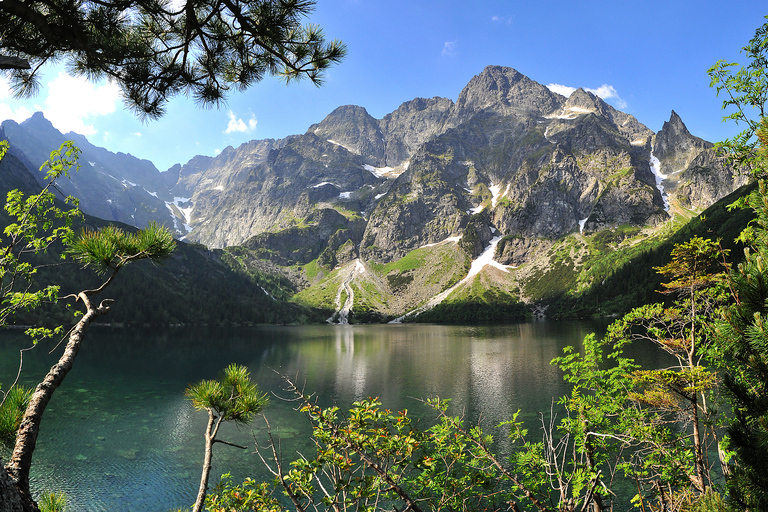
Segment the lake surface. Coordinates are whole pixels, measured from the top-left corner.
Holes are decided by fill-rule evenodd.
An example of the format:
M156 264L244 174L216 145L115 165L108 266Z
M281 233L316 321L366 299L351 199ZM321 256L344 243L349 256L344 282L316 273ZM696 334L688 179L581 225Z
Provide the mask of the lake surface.
M519 409L534 428L540 411L549 411L552 400L568 392L559 371L548 363L568 345L579 346L587 333L604 331L606 322L540 322L484 327L414 325L264 327L245 329L184 329L161 331L91 328L73 368L47 408L33 462L32 485L35 491L54 490L67 492L70 510L105 511L163 511L190 506L196 495L202 463L206 412L195 412L183 393L188 385L201 379L216 378L221 370L232 362L247 365L261 389L283 397L281 373L296 379L324 405L337 404L343 409L357 399L379 396L385 408L396 410L408 408L412 415L429 414L414 398L436 395L452 399L452 412L491 428ZM286 458L296 449L310 450L308 423L289 403L273 396L265 413L273 429L280 433ZM245 451L219 444L215 445L211 481L214 485L222 472L230 471L237 482L246 476L268 478L251 448ZM29 345L20 332L0 332L0 381L4 386L13 381L18 369L20 347ZM50 355L53 343L23 354L23 383L33 384L39 381L63 349L63 345ZM219 438L253 448L255 437L264 438L265 424L261 418L245 429L227 425ZM646 348L632 355L645 366L658 366L664 356ZM504 451L503 438L497 449Z

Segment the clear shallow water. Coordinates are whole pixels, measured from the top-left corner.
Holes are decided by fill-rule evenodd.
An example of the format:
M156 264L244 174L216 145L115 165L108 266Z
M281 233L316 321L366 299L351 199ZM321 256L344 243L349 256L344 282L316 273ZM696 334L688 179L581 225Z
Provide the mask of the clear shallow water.
M579 346L587 333L604 330L605 323L577 322L543 322L481 327L404 325L267 327L247 329L185 329L162 331L91 329L71 371L46 410L33 463L32 485L36 492L47 490L66 491L71 510L104 511L164 511L192 504L200 478L206 413L195 412L183 394L188 384L215 376L231 362L247 365L262 390L284 396L280 373L298 379L309 391L317 393L322 404L346 407L354 400L378 395L387 409L408 409L417 415L427 412L412 398L436 395L452 398L453 411L489 428L508 418L519 408L534 427L540 411L548 411L553 398L567 393L559 371L548 363L567 345ZM273 429L279 431L287 458L296 449L310 451L307 422L289 403L273 397L265 413ZM248 476L268 478L251 448L245 451L219 444L214 449L212 484L222 472L231 471L236 481ZM0 333L0 383L11 383L18 369L20 347L28 344L19 332ZM39 381L64 348L49 355L50 346L40 346L24 355L23 381L31 385ZM260 419L244 430L225 424L222 439L253 448L255 438L264 438L264 422ZM661 355L640 348L634 356L645 365L658 366Z

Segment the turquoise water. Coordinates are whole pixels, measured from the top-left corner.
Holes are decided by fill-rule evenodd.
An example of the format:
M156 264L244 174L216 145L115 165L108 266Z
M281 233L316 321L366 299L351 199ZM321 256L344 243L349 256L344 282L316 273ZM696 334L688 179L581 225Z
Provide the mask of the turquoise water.
M414 398L436 395L452 398L453 412L491 428L519 409L535 425L539 411L549 411L552 399L566 393L559 371L548 364L567 345L579 345L587 333L604 330L604 324L584 322L543 322L487 327L403 325L271 327L244 329L184 329L161 331L91 328L72 370L46 410L33 463L32 486L36 493L48 490L66 491L72 511L163 511L191 505L196 494L202 462L205 412L195 412L183 394L188 384L215 376L231 362L247 365L261 389L273 395L265 414L273 428L279 433L286 458L298 449L310 450L307 421L283 397L281 374L295 379L309 392L316 392L322 404L346 407L355 399L379 396L386 408L427 414ZM215 483L222 472L231 471L236 480L249 476L268 478L253 452L254 439L265 439L265 424L261 418L245 429L226 425L220 438L251 448L242 450L219 444L215 446L211 483ZM19 348L27 344L20 332L0 333L0 383L11 383L19 367ZM31 384L39 381L63 349L41 345L23 355L23 382ZM649 365L656 365L659 355L643 352L634 355Z

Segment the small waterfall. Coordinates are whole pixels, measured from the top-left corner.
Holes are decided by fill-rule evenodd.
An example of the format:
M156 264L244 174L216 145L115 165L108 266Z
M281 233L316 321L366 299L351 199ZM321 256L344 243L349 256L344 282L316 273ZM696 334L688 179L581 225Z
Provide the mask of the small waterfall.
M336 323L344 325L349 324L349 315L354 303L354 291L350 284L357 274L364 274L366 270L365 267L359 259L356 259L354 268L347 276L338 288L335 300L336 310L333 315L326 320L327 323ZM343 305L341 302L341 295L346 291L346 297ZM338 314L338 323L334 320Z
M664 189L663 182L669 176L661 173L661 165L659 160L653 153L653 147L650 154L650 164L651 170L656 179L656 186L659 191L664 202L664 208L669 213L670 207L668 196Z

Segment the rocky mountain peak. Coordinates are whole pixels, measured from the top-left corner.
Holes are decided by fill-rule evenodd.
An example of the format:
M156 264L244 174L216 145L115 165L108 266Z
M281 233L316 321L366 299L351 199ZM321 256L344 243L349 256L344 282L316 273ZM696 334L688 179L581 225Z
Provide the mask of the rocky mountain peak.
M52 124L44 115L42 111L37 111L28 119L21 123L21 125L29 129L34 130L38 132L51 132L56 130Z
M570 95L563 106L565 110L588 112L593 112L604 116L606 112L606 105L604 101L592 93L587 91L582 88L579 88Z
M690 139L692 136L678 114L672 109L669 121L664 123L660 134L668 138L673 137L679 139Z
M712 144L690 134L687 128L678 114L673 110L668 121L664 123L662 129L654 137L653 151L656 157L663 162L667 159L667 164L674 167L673 171L687 166L701 151L711 148Z
M469 81L456 101L442 97L414 98L379 120L357 105L339 106L305 133L276 140L257 140L225 149L215 157L198 156L164 174L147 162L92 146L85 138L77 139L83 150L82 167L71 190L94 215L143 227L150 220L163 222L184 238L214 247L237 245L253 238L253 249L278 264L306 264L318 258L327 269L359 257L384 263L394 260L419 247L461 237L461 251L476 258L495 235L516 239L554 239L577 231L585 234L620 225L645 226L667 218L664 199L649 166L652 132L629 114L619 111L588 90L577 89L567 99L511 68L491 65ZM664 190L697 208L734 188L719 177L731 175L701 151L708 144L691 135L675 112L656 137L656 153L662 161L663 172L690 167L692 172L664 182ZM12 145L29 157L47 157L51 149L46 133L64 137L39 113L26 123L40 129L31 131L12 122L3 125ZM530 251L519 245L514 261Z
M353 105L345 105L337 108L319 123L310 126L307 133L313 133L319 138L342 146L354 154L363 155L367 163L374 166L382 166L384 161L385 147L385 141L377 120L370 115L365 108Z
M653 146L652 155L658 159L659 170L665 177L663 184L670 197L685 208L698 208L703 209L725 196L746 182L746 177L733 173L724 160L717 155L713 148L713 144L691 135L679 115L673 110L668 121L664 123L662 128L653 138Z
M488 66L478 75L472 78L468 84L462 91L455 106L455 112L451 120L451 125L457 125L483 110L488 110L504 115L508 115L512 113L527 113L542 116L548 114L562 106L563 97L554 93L544 86L534 81L512 68L497 66Z

